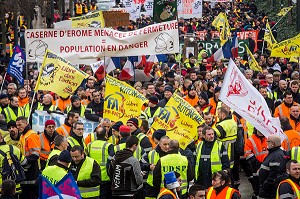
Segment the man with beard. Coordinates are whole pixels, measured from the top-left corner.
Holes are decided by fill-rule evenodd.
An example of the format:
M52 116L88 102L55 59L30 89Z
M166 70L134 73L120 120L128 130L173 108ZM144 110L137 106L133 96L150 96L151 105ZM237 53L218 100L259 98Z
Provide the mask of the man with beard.
M190 105L194 107L194 106L198 104L199 100L198 95L197 97L196 87L193 85L189 85L187 89L188 93L185 97L184 95L184 98Z
M81 100L80 99L77 95L73 95L71 98L71 105L70 105L65 109L65 113L69 113L71 111L79 114L80 117L85 117L85 111L86 107L85 106L81 104Z
M164 97L163 99L159 101L158 106L162 108L164 108L167 103L171 97L173 93L174 92L172 87L170 86L165 86L164 91Z
M63 124L55 130L59 133L59 134L64 136L67 137L70 135L72 125L79 120L79 114L77 113L75 113L71 111L67 114L67 117L65 119L64 124Z
M289 117L290 113L290 108L294 105L298 105L297 103L293 101L293 97L291 92L290 91L286 91L283 95L283 102L277 107L276 108L274 113L274 117L281 117L286 116L284 117Z
M20 139L20 133L19 133L17 128L16 123L15 121L9 121L7 124L7 129L9 133L9 134L4 137L4 141L8 144L12 145L17 146Z
M101 91L94 91L92 94L93 99L87 106L85 111L85 115L86 119L96 122L100 122L103 116L103 113L104 101L100 92Z
M274 100L278 100L282 99L283 94L287 91L287 82L284 80L280 80L278 85L280 86L278 88L274 90L273 94Z
M298 81L295 80L291 82L290 85L290 89L293 96L294 101L298 103L300 102L300 96L299 89L299 85Z
M300 107L297 105L293 105L290 109L290 113L289 122L293 129L299 132L300 132L300 119L299 114L300 116L300 109L299 111Z

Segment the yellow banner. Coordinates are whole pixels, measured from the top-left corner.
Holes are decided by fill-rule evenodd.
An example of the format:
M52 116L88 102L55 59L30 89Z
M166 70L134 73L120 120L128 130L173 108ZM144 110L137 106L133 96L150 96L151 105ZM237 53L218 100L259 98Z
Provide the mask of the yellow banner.
M255 71L260 71L261 73L262 69L257 62L253 55L249 49L247 45L245 45L246 47L247 53L250 57L250 59L248 61L250 69L251 69Z
M65 98L74 93L74 92L80 85L83 80L89 76L89 75L78 69L68 61L61 57L60 57L47 49L44 58L42 66L40 70L37 83L35 89L35 91L41 90L45 90L54 92L58 95Z
M292 6L288 7L286 7L281 9L279 13L278 12L277 16L284 16L294 7Z
M124 82L112 77L108 75L106 77L106 86L105 93L104 110L103 117L108 118L113 121L121 121L125 124L129 118L138 118L140 115L142 106L148 99L131 86Z
M193 140L197 133L197 127L203 123L205 123L203 119L195 109L186 101L178 95L174 93L164 108L160 112L152 125L153 130L161 129L165 129L168 135L171 139L178 140L181 148L185 149L189 143Z
M90 14L87 14L83 16L75 17L71 18L72 22L72 28L87 28L92 27L96 28L105 27L105 24L102 11L98 11Z
M283 41L275 44L272 47L271 56L274 57L278 57L289 58L295 56L299 56L300 54L300 34L298 34L298 35L294 37Z

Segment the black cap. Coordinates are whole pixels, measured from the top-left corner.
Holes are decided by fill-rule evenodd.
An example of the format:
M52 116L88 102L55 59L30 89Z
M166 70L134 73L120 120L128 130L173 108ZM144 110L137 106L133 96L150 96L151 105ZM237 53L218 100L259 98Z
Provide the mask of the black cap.
M34 91L30 91L29 95L28 96L32 98L34 95Z
M208 96L206 92L204 91L202 91L199 96L200 97L206 101L207 103L209 99L208 100Z
M195 90L196 90L196 87L192 84L193 85L189 85L187 88L188 91Z
M148 101L154 104L158 104L159 100L158 100L157 96L153 95L154 96L150 96L148 100L150 100Z
M120 126L124 124L123 123L122 121L120 121L116 122L114 125L113 124L111 128L117 131L119 131Z
M7 124L7 129L9 129L11 127L17 127L16 124L16 122L12 120L10 120Z
M152 137L157 139L158 140L162 139L160 138L166 135L166 130L162 129L160 129L156 130L153 134Z
M73 160L72 159L70 152L67 150L65 150L61 152L58 158L58 160L62 162L69 163Z
M215 93L220 92L221 88L222 87L217 86L214 91Z
M0 97L0 99L8 98L8 95L6 94L1 94Z
M165 86L164 91L169 91L173 93L173 88L170 86Z
M81 101L80 100L80 99L77 95L73 95L71 98L71 103L75 102L77 100Z

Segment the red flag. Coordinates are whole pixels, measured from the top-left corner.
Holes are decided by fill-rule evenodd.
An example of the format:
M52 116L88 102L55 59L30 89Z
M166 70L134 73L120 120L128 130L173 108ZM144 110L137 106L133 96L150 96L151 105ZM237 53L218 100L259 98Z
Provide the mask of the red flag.
M136 63L136 68L141 68L145 67L147 63L146 56L144 55L140 56L138 56L138 61L134 63Z
M156 55L150 55L148 59L147 58L147 62L144 69L144 73L148 76L150 76L150 72L152 68L154 63L158 63L158 60Z
M129 80L134 74L133 66L131 62L128 60L127 60L123 68L119 77L120 80Z

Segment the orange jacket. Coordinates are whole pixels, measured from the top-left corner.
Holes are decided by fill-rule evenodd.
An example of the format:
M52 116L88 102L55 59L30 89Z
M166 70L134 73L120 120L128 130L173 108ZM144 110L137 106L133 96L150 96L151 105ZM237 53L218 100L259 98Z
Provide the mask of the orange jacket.
M286 151L290 150L295 146L299 146L300 144L300 133L292 129L290 130L283 131L286 136L285 140L282 142L282 146Z
M217 196L216 193L216 192L213 187L209 187L208 189L206 198L209 199L231 199L233 194L235 193L235 192L239 194L239 192L238 191L234 189L229 187L230 186L226 186Z
M184 98L190 105L194 107L194 106L198 104L199 99L197 95L196 95L194 99L190 98L187 94L185 97L184 95Z
M60 133L59 134L64 136L67 137L69 136L71 130L71 126L65 125L67 124L62 124L61 126L56 129L56 132Z
M19 107L23 107L24 105L28 103L28 97L26 97L22 99L23 98L18 97L18 101Z
M214 97L213 97L209 99L209 104L213 107L211 109L211 113L214 115L216 115L217 105L218 104L214 99Z
M41 148L40 153L40 159L43 160L47 160L49 155L54 148L54 141L53 143L49 143L49 141L46 137L44 133L40 134L39 136Z
M160 199L162 196L167 195L171 195L173 199L176 199L177 198L175 194L170 190L163 187L160 191L159 196L158 194L157 199Z
M252 157L254 155L259 162L263 162L263 161L268 154L267 145L267 140L264 136L262 139L257 136L257 134L252 134L245 142L244 151L246 160Z
M293 118L289 118L290 126L291 124L292 128L298 132L300 132L300 122L296 122L298 121L291 119Z
M64 112L66 108L70 105L71 105L71 101L70 98L69 98L65 100L64 100L60 98L59 98L52 104L58 107L62 112Z
M39 136L32 130L30 130L20 136L20 140L18 146L19 147L21 151L24 156L29 156L32 154L39 156L40 154L40 143Z
M152 146L152 150L153 149L156 147L156 143L155 143L153 138L152 135L153 137L153 132L154 132L152 128L150 128L148 132L147 131L146 135L149 139L150 142Z
M84 140L84 141L86 144L87 145L92 142L96 140L97 140L97 136L96 136L95 132L92 132L88 134L88 135Z
M277 106L274 112L274 117L280 117L284 116L288 118L290 117L290 107L287 107L284 103L283 101L278 107ZM294 104L294 105L298 105L295 101Z

